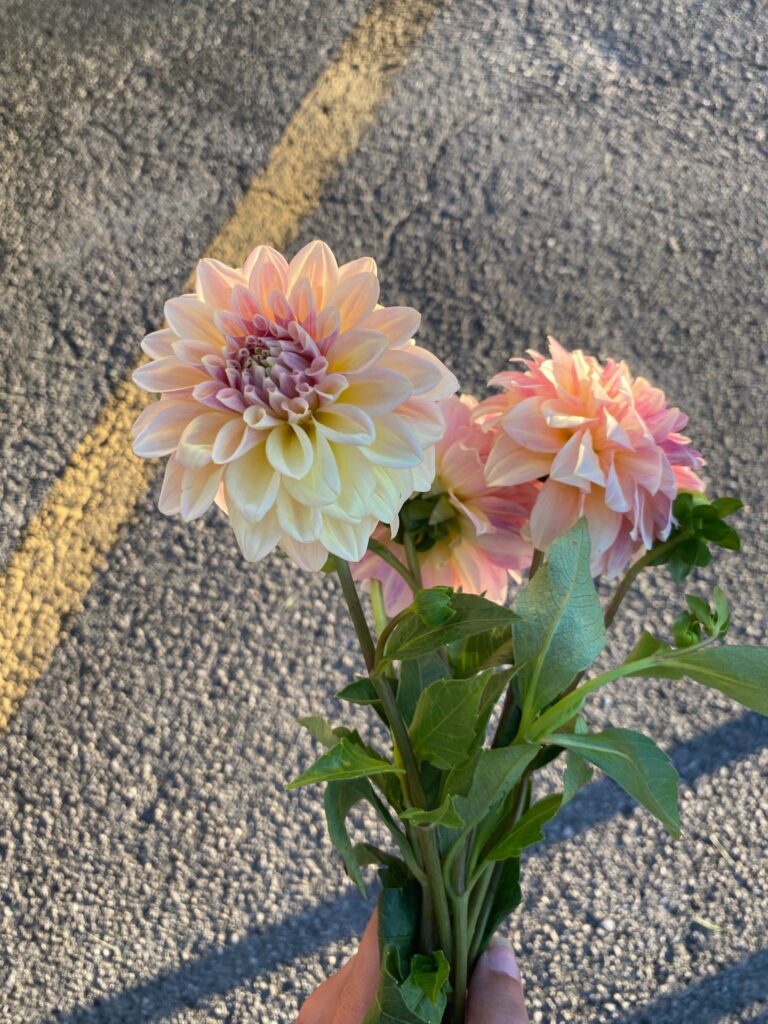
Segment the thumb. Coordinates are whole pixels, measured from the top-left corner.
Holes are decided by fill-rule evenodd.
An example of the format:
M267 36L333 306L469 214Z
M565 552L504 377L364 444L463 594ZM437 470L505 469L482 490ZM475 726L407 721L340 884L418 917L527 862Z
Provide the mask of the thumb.
M529 1024L529 1018L525 1005L520 972L511 944L503 939L495 938L477 962L470 985L467 1023L472 1024Z

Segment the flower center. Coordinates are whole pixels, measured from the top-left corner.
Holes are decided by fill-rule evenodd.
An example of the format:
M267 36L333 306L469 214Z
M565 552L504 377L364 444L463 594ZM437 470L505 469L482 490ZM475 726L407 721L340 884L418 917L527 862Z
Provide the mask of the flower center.
M222 325L225 342L222 354L223 364L209 366L209 370L222 386L239 392L246 406L259 405L273 416L295 422L311 416L318 408L335 400L346 385L346 380L338 374L328 373L328 362L317 343L301 325L294 321L272 320L259 313L251 317L228 313Z

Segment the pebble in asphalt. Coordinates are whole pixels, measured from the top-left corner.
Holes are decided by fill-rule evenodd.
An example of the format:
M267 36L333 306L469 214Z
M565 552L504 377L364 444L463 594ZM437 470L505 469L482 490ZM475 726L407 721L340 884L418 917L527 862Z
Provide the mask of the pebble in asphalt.
M746 498L745 552L720 561L724 585L736 604L734 636L754 642L763 637L766 540L765 66L768 20L757 4L545 3L453 3L440 12L371 130L296 241L323 236L344 256L376 255L387 301L413 303L425 312L422 337L475 389L507 358L555 331L563 341L626 357L685 407L717 488ZM332 695L358 663L332 581L304 576L276 559L257 569L243 564L221 519L185 526L156 513L156 489L138 509L46 670L0 741L0 1021L18 1024L165 1021L291 1022L299 999L347 954L370 909L347 884L326 840L317 792L284 793L282 785L312 754L294 716L335 710ZM293 110L366 5L347 2L132 4L34 1L9 8L2 44L4 75L3 225L9 285L0 334L10 381L1 396L3 488L2 559L6 559L73 446L137 354L137 343L262 164ZM766 723L713 695L661 682L617 688L592 704L591 721L646 729L671 750L683 777L684 840L676 844L606 781L585 792L527 862L525 908L511 928L524 965L533 1020L669 1024L758 1022L768 1013L766 934ZM671 620L681 599L672 586L643 584L630 601L611 652L618 657L648 618Z

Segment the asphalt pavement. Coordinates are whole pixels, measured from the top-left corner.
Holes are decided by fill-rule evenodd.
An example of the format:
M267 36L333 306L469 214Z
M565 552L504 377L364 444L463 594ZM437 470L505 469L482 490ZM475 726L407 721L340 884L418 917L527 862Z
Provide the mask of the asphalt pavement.
M768 11L763 3L706 0L454 2L440 8L361 142L294 241L324 237L341 257L375 256L386 302L416 305L425 315L420 335L474 392L511 357L555 334L563 343L625 358L686 409L714 491L742 495L744 553L720 558L716 574L733 601L735 639L765 641L765 577L768 570L768 368L766 257ZM248 566L220 515L189 525L159 515L157 482L122 532L80 613L69 618L52 660L0 737L0 1023L5 1024L293 1022L298 1003L351 949L371 907L348 884L326 838L318 791L284 792L283 781L309 762L313 745L294 722L301 713L336 713L333 696L359 662L333 580L305 575L279 559ZM0 329L0 566L9 559L66 461L138 354L138 343L263 166L298 105L368 5L360 0L201 0L154 2L18 0L4 3L0 45L0 219L4 268ZM683 777L683 839L676 843L608 781L597 781L574 802L526 863L524 909L512 924L535 1021L628 1024L756 1024L768 1021L768 722L713 694L676 683L635 682L617 686L591 704L591 722L641 728L669 749ZM644 581L628 603L610 654L619 657L646 622L672 621L682 598L672 584ZM716 575L707 570L694 585L703 594Z

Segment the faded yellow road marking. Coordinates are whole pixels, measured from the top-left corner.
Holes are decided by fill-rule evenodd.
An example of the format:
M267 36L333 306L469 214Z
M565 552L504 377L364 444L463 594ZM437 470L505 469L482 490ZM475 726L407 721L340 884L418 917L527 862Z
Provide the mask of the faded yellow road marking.
M147 489L158 466L135 458L130 451L129 427L147 399L128 380L118 388L29 525L23 541L0 577L0 728L4 728L23 694L46 666L57 645L64 618L78 611L120 530ZM273 151L262 174L257 177L206 253L236 265L256 243L269 243L283 249L295 235L302 219L318 205L324 188L355 148L383 98L444 0L379 0L348 35L335 59L304 98Z

